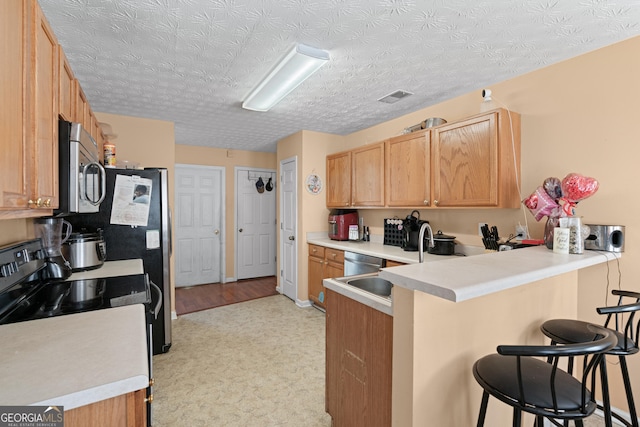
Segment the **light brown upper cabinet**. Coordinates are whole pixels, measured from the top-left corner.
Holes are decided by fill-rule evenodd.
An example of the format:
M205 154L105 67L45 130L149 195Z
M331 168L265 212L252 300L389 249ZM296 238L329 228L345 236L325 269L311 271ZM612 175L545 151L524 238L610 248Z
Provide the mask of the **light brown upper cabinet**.
M34 130L35 146L34 158L35 164L31 172L32 185L36 185L32 192L32 204L37 208L58 207L58 58L58 42L41 9L36 0L30 0L33 13L32 29L33 45L31 52L31 68L35 71L31 73L31 85L32 90L31 99L35 104L31 110L35 115L30 122Z
M385 169L386 201L386 206L393 207L404 207L429 206L431 201L430 156L430 131L426 130L392 138L386 141L385 151L386 161Z
M75 101L74 105L75 109L74 114L74 121L79 123L88 130L87 123L90 123L89 105L83 90L82 89L78 80L74 80Z
M57 156L58 134L58 58L57 41L36 0L7 0L0 2L0 59L3 64L3 76L0 91L3 101L3 112L0 124L0 147L3 153L0 171L0 217L5 218L31 217L52 214L52 208L58 207L58 166Z
M362 146L353 150L337 153L327 156L327 207L340 208L379 207L384 206L384 142Z
M520 203L518 191L518 182L520 167L520 118L518 114L501 109L476 116L465 120L435 128L432 132L432 165L433 199L432 206L441 208L446 207L486 207L517 208Z
M385 165L384 148L384 143L371 144L354 149L351 153L352 159L352 185L351 198L353 207L384 207L384 169Z
M75 90L74 75L62 48L58 45L59 65L58 101L59 109L59 116L68 121L74 121L74 112Z
M326 175L327 173L326 198L326 203L327 207L342 208L349 208L351 205L351 152L347 151L334 154L327 156Z
M0 209L23 209L28 207L27 202L29 198L28 177L26 169L29 156L27 148L27 121L26 84L22 84L26 75L25 66L29 64L22 59L27 57L28 47L26 43L28 33L27 4L20 0L5 0L0 3L0 61L3 65L3 75L0 81L0 96L3 103L0 118L0 149L3 153L0 157Z

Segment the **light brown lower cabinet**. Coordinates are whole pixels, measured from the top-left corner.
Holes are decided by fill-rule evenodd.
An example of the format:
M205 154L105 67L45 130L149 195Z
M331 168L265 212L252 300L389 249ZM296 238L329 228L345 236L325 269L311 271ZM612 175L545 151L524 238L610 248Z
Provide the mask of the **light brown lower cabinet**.
M341 277L344 275L344 251L311 244L309 244L309 254L308 287L309 299L316 305L324 309L326 305L326 295L323 284L323 279Z
M332 416L332 427L391 427L392 352L393 340L393 317L388 315L328 289L327 288L326 321L326 411Z
M84 427L88 426L97 427L143 427L147 425L146 394L146 388L125 394L67 411L66 410L64 415L65 427Z

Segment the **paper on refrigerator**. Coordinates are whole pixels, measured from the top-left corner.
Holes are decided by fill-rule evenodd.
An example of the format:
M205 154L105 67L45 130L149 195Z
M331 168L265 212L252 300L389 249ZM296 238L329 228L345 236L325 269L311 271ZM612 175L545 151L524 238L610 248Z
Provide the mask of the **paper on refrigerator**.
M130 176L126 175L116 175L115 187L114 188L110 221L111 224L136 226L147 226L149 214L149 205L152 187L152 180L134 175Z

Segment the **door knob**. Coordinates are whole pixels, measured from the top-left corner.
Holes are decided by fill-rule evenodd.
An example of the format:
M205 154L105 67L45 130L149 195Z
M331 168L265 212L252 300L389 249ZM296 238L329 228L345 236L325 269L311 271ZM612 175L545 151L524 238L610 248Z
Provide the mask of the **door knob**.
M215 235L218 235L219 234L219 230L217 229L215 229L214 232Z
M292 236L289 236L288 239L292 241L296 239L295 238L292 234Z
M241 228L240 227L239 232L243 232L243 229Z

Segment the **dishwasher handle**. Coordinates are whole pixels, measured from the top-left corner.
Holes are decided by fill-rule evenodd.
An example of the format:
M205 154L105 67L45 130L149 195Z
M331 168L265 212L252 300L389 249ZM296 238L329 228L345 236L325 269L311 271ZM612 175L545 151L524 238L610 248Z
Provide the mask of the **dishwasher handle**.
M349 261L348 262L356 265L368 267L377 268L378 269L384 267L379 263L372 263L350 259L345 258L345 262Z

